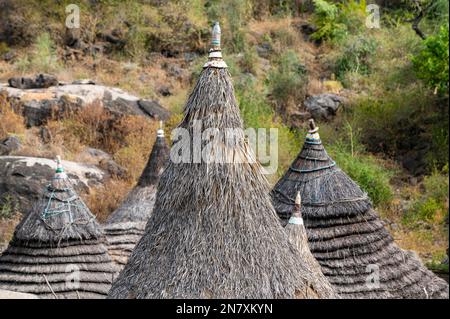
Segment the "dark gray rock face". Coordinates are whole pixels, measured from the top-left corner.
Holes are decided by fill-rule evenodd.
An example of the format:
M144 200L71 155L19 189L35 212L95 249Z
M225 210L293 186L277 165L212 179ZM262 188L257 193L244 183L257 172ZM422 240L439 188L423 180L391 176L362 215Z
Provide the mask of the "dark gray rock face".
M1 140L0 141L0 155L8 155L15 151L19 150L21 146L20 140L16 137L14 136L10 136Z
M344 99L338 95L329 93L322 94L308 97L305 101L304 104L307 110L315 120L328 120L332 118L336 113L339 108L344 101Z
M14 156L0 156L0 199L8 197L14 199L20 212L25 213L29 210L34 202L38 200L44 188L50 181L54 174L56 167L56 162L51 159ZM106 172L92 165L88 165L66 161L63 161L63 165L75 188L79 192L84 193L88 193L90 189L101 185L109 176Z
M163 121L167 120L170 116L170 112L163 107L157 102L156 101L144 100L139 100L138 103L140 108L149 116L155 119L163 120Z
M38 74L35 78L25 77L15 77L8 79L8 83L12 88L26 89L47 88L58 85L58 81L55 76L46 74Z

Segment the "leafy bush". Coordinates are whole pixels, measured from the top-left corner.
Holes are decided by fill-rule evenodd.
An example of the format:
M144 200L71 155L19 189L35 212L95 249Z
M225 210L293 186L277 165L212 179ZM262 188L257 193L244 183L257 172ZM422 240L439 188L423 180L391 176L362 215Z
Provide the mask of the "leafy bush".
M34 47L33 55L31 59L31 65L43 72L50 72L55 70L60 67L58 60L56 49L56 45L48 33L43 33L37 37L35 42Z
M239 64L243 72L248 73L256 74L256 66L258 57L256 51L254 47L248 47L244 50L242 58Z
M321 41L324 40L340 40L346 37L350 33L354 34L361 31L365 17L366 3L364 0L360 1L350 0L338 4L330 3L325 0L313 0L314 4L314 16L313 21L318 29L312 36L313 39Z
M10 195L6 195L1 199L0 204L0 220L5 219L9 219L15 216L18 210L17 204Z
M366 192L371 199L375 206L388 205L393 198L393 192L389 182L393 174L392 170L387 169L382 166L380 162L376 160L373 156L360 153L355 153L352 157L352 152L349 147L342 142L338 142L333 145L329 145L328 149L330 154L341 168L344 171Z
M442 223L448 214L449 187L448 170L448 165L442 172L434 171L431 176L426 176L423 183L424 191L421 195L413 204L411 209L404 217L404 223L410 223L418 221Z
M370 38L357 36L358 37L352 38L346 42L345 48L341 55L337 59L335 67L335 73L340 80L342 81L344 77L347 72L353 72L358 73L363 75L367 75L370 73L371 69L372 58L375 52L376 52L377 44L374 40Z
M425 83L440 93L448 93L449 85L449 28L447 24L446 26L442 26L437 34L430 36L424 40L424 48L412 59L417 76L419 78L425 81Z
M272 97L278 105L285 105L290 102L298 103L304 100L306 92L306 88L308 83L307 72L306 68L300 61L299 57L294 51L288 50L280 56L276 62L277 67L269 73L267 81Z
M315 8L314 13L314 22L318 29L314 34L313 32L312 38L316 40L326 40L339 39L344 37L347 31L345 24L338 22L339 9L337 5L329 3L324 0L314 0L314 4Z

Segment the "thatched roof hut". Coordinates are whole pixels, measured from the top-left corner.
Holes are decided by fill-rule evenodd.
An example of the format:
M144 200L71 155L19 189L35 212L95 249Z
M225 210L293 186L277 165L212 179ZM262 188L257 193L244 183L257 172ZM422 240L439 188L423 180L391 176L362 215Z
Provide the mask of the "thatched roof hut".
M317 128L312 120L303 148L289 169L272 190L272 198L276 210L285 225L291 214L297 192L302 195L302 211L311 251L321 266L324 273L340 295L345 298L448 298L448 284L425 268L413 253L401 250L396 244L376 212L372 208L370 199L351 178L344 173L328 155L323 146Z
M156 191L160 176L164 169L169 159L169 149L165 140L163 128L157 130L157 137L146 166L136 185L128 195L120 207L111 214L103 227L107 240L109 253L115 262L121 267L125 265L129 256L137 243L142 236L146 224L152 212L156 196Z
M97 222L85 204L74 191L58 159L58 167L51 183L45 190L43 196L17 226L13 238L8 247L0 257L0 289L34 294L42 298L105 298L117 269L111 259L104 244L105 239Z
M220 44L220 30L217 23L213 30L213 48L210 52L210 56L184 108L184 118L174 133L179 136L172 145L170 162L161 177L153 213L147 224L144 235L135 248L127 264L113 285L109 294L109 298L303 298L334 297L334 291L321 285L312 271L305 265L298 252L289 241L279 222L270 200L268 183L261 173L261 167L253 158L253 154L246 141L230 75L221 57ZM214 133L200 143L195 138L209 131Z

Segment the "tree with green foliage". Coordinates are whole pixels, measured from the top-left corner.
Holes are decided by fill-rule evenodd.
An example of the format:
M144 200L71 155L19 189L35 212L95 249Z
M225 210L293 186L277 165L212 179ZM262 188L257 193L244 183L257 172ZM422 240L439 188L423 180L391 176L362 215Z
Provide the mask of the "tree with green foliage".
M440 28L439 32L435 35L430 36L423 41L424 47L417 55L413 57L413 62L417 77L423 80L438 93L444 94L448 95L449 83L449 26L445 25Z

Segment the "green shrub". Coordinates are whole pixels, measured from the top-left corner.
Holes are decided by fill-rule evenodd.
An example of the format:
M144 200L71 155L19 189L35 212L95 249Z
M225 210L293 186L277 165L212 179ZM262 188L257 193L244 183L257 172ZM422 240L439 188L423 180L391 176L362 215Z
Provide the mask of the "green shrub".
M365 18L366 2L363 0L359 1L351 0L337 4L331 3L325 0L313 0L314 4L314 14L313 21L318 29L312 36L313 39L321 41L322 40L332 40L336 41L341 40L346 37L348 33L355 34L361 32Z
M346 34L347 30L345 24L338 22L339 9L337 5L328 2L324 0L314 0L314 17L313 21L318 29L314 34L313 32L312 38L316 40L328 40L339 39L343 38Z
M421 195L412 205L411 209L404 217L404 222L408 224L420 221L432 223L433 222L442 222L448 213L449 186L448 171L448 167L441 172L435 171L430 176L426 176L423 183L424 191Z
M9 195L5 195L0 202L0 220L5 219L9 219L13 217L17 212L18 207L11 196Z
M40 72L51 72L56 70L60 68L60 64L57 57L56 46L54 42L48 33L41 33L36 39L33 48L30 60L30 67L36 69Z
M276 62L276 68L269 73L267 80L269 90L275 102L279 105L285 105L290 102L298 103L304 100L305 97L308 80L306 67L301 63L299 57L294 51L288 50L280 56Z
M247 46L243 53L243 55L239 63L242 72L256 74L256 67L258 58L257 53L254 47L249 47Z
M389 182L393 174L392 171L383 167L380 162L370 155L355 152L353 156L350 147L342 142L338 142L333 145L328 146L329 153L340 167L345 172L368 194L375 206L380 206L389 204L393 198L393 192Z
M425 81L425 83L440 93L448 93L449 85L449 26L447 25L441 27L438 33L435 35L430 36L424 40L424 48L412 59L417 77Z
M353 72L358 73L362 75L368 75L371 70L372 58L376 51L377 45L376 41L374 39L361 36L357 36L354 38L352 38L347 41L344 47L345 49L336 61L335 69L335 73L340 80L343 80L347 72Z

